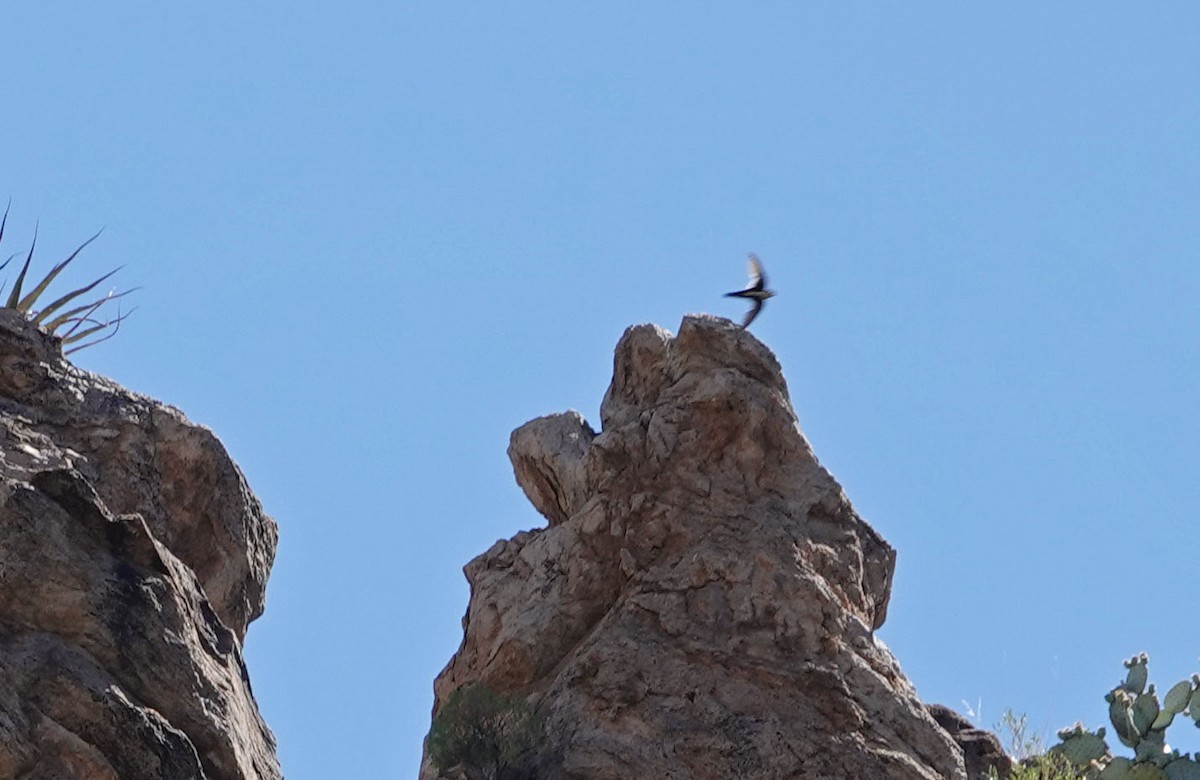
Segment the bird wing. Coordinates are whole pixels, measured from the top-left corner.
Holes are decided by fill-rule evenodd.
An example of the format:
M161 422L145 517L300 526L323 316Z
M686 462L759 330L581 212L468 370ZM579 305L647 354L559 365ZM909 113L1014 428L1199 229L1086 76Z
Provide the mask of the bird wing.
M761 310L763 306L763 301L758 299L753 299L753 306L747 313L742 324L743 329L747 328Z
M748 269L749 281L748 290L759 289L764 289L766 284L766 278L759 260L754 253L748 253Z

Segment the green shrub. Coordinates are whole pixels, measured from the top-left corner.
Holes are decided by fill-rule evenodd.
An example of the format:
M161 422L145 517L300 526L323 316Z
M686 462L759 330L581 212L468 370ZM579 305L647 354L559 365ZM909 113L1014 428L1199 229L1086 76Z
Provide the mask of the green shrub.
M1006 709L994 730L1000 738L1007 754L1018 762L1038 757L1045 753L1044 741L1041 734L1031 732L1027 717L1024 713L1019 716L1014 713L1012 709Z
M1077 780L1080 775L1064 756L1046 752L1042 736L1031 731L1026 714L1016 715L1011 709L1007 709L994 729L1006 752L1015 762L1010 774L1002 776L994 767L989 770L989 780Z
M469 777L493 780L504 777L532 777L529 771L542 739L542 723L523 698L498 694L480 683L472 682L452 692L434 718L428 738L429 756L440 771L461 767Z
M1012 772L1004 780L1077 780L1080 776L1065 757L1052 753L1048 753L1028 757L1014 765ZM1002 780L993 767L989 774L990 780Z

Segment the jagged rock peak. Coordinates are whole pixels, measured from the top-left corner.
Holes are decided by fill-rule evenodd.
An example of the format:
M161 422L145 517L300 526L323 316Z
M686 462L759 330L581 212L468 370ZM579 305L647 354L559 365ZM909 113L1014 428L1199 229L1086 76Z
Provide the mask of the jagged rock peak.
M249 622L262 613L266 581L274 558L278 532L213 432L188 421L181 412L74 367L63 358L58 340L30 325L16 312L0 308L0 604L0 777L28 780L270 780L281 777L273 736L258 713L240 650Z
M471 589L462 645L435 682L435 715L451 692L471 682L527 697L543 718L546 739L528 776L554 780L595 780L632 778L898 778L966 778L961 749L921 703L895 659L873 632L885 621L895 560L894 550L856 513L839 485L819 463L799 428L777 359L754 335L721 318L688 316L676 336L649 324L628 329L616 348L613 379L601 407L602 430L596 434L576 411L539 418L513 432L509 452L519 484L550 525L503 540L464 567ZM440 777L428 755L421 770L423 780Z

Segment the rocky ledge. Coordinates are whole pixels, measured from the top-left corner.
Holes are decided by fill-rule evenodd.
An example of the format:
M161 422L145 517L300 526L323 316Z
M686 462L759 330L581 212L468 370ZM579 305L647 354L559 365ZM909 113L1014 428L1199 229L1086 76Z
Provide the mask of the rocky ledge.
M273 737L257 711L240 649L249 623L263 612L265 586L276 550L277 528L249 489L239 469L210 430L189 422L180 411L127 390L65 362L58 341L33 327L11 310L0 311L0 777L27 780L268 780L281 777Z

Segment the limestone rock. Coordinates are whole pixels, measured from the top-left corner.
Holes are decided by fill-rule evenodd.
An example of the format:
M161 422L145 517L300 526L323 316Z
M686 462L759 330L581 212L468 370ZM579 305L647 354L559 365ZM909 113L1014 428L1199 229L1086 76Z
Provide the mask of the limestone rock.
M544 720L546 737L535 776L548 780L788 778L965 779L962 750L922 704L891 653L872 633L886 619L895 552L855 511L838 484L817 460L798 425L777 360L753 335L723 319L689 315L675 337L654 325L629 328L616 348L613 380L601 407L602 430L597 436L576 412L538 419L513 432L509 453L520 485L551 525L499 542L464 568L472 590L461 647L435 682L435 713L452 691L471 681L528 697ZM427 756L420 777L439 777Z
M274 556L278 531L215 436L172 409L70 365L62 357L57 340L28 325L15 311L0 310L0 595L0 777L27 780L271 779L281 777L273 737L258 713L240 651L247 626L262 611L265 584Z

